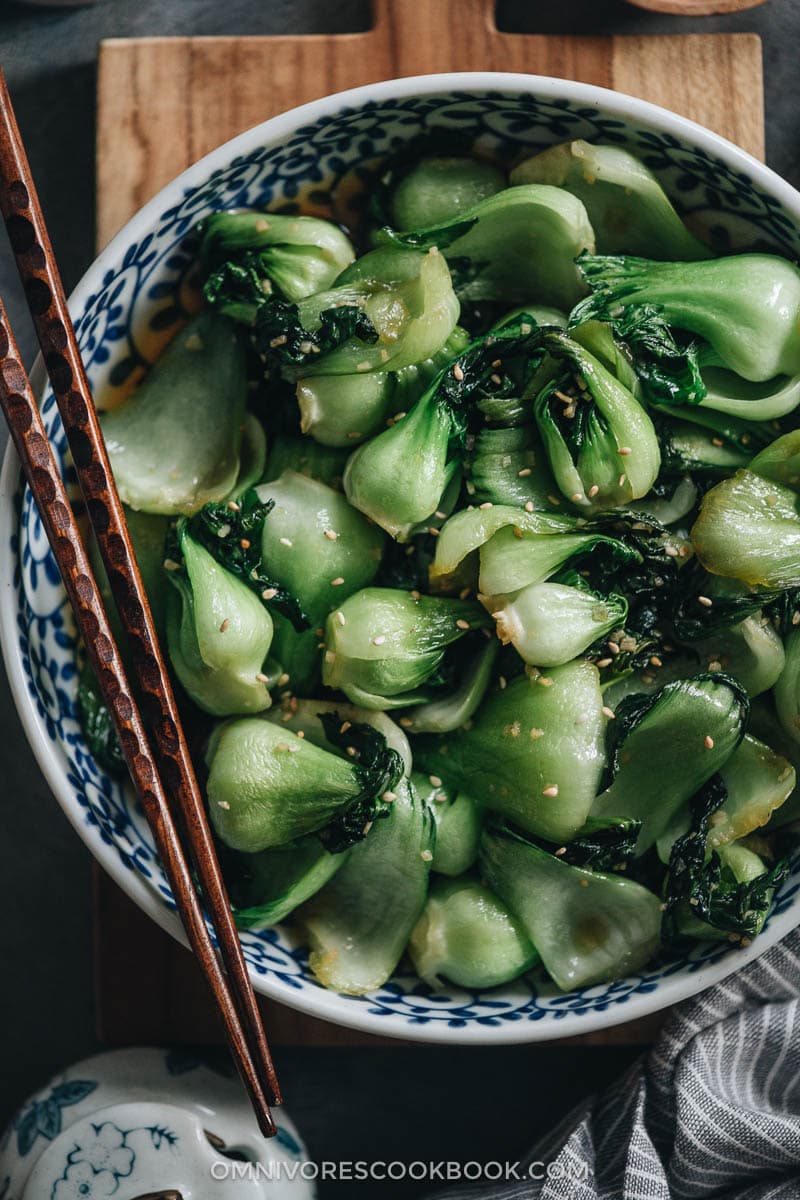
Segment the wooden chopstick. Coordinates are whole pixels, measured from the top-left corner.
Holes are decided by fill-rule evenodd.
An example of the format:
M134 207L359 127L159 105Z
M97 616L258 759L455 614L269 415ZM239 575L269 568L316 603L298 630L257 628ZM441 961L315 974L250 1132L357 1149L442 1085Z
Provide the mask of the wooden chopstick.
M213 971L208 955L195 946L225 1020L231 1046L244 1075L262 1130L270 1137L275 1131L268 1105L282 1102L278 1082L219 866L203 802L180 721L178 709L138 569L40 205L5 80L0 69L0 205L89 516L131 650L132 667L147 713L166 794L174 795L227 975ZM4 388L4 408L36 501L47 509L55 492L58 473L29 387ZM180 849L173 813L162 791L165 807L148 802L156 842L175 853ZM137 744L128 761L135 785L155 791L157 776L137 732ZM175 897L190 933L196 899L189 875L178 877ZM23 374L8 323L3 319L11 384L21 384ZM106 625L113 669L101 677L112 693L121 686L119 655ZM49 515L54 535L67 528L66 497L61 493L56 514ZM74 549L65 552L57 535L53 547L61 569L69 571ZM74 598L95 582L84 558ZM119 729L124 749L129 728L123 721ZM134 701L125 685L126 713ZM87 650L93 636L90 623Z

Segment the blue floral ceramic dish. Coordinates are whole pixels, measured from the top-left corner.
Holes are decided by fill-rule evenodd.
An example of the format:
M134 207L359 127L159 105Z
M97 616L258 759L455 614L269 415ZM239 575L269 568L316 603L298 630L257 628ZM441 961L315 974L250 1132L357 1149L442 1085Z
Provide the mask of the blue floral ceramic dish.
M735 146L677 116L637 100L579 83L521 75L467 74L406 79L370 86L316 102L262 124L218 149L175 180L137 214L94 263L71 298L71 309L88 374L99 401L135 378L191 302L190 268L196 245L193 229L206 214L224 208L295 205L299 197L324 210L334 192L348 191L357 172L410 139L430 131L452 131L513 160L556 142L576 138L619 144L642 156L688 221L709 232L720 249L768 246L794 258L800 250L800 195ZM494 991L431 990L410 973L401 972L376 993L353 998L325 991L313 978L290 928L242 936L256 989L295 1008L338 1023L397 1037L440 1042L516 1042L582 1033L644 1015L707 987L766 949L800 920L800 867L782 886L766 929L746 951L712 943L613 983L561 995L534 976ZM129 790L103 773L89 755L76 715L76 643L70 611L32 497L22 485L16 456L10 451L4 463L1 533L11 564L0 606L4 654L19 710L43 771L71 821L100 863L145 911L178 939L184 937L145 821ZM53 397L45 393L42 411L53 443L64 458L65 444Z

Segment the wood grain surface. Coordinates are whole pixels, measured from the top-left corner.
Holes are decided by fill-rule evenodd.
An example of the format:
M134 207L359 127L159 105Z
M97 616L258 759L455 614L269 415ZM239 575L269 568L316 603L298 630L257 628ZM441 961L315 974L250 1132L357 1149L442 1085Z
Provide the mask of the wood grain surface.
M751 34L703 34L643 37L558 37L500 33L495 26L493 0L375 0L373 29L359 34L240 38L234 37L116 40L102 42L99 60L97 150L97 243L101 248L137 209L179 172L225 140L279 112L336 91L387 78L455 70L503 70L557 76L605 86L658 103L713 129L761 159L764 153L763 95L760 39ZM98 1035L108 1044L199 1043L221 1041L219 1026L203 995L200 974L189 954L145 917L98 868L95 881L95 946ZM372 1037L303 1016L283 1006L269 1004L270 1041L277 1044L340 1045L391 1044L387 1039ZM590 1044L647 1043L664 1018L657 1016L570 1040Z

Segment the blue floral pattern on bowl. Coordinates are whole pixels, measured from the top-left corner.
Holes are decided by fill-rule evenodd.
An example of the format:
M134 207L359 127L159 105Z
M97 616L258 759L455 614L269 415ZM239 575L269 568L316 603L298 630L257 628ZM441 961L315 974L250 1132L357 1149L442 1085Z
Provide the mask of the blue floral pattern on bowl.
M490 90L388 95L340 105L274 143L253 131L234 142L222 166L192 169L193 182L156 211L146 234L137 240L118 239L108 251L93 291L83 288L72 308L79 342L95 395L101 398L146 363L148 336L168 330L183 315L198 222L208 213L228 207L295 204L302 190L312 188L316 205L324 204L362 163L372 163L416 135L449 129L512 161L556 141L577 137L612 142L634 150L655 171L684 215L724 249L768 245L794 257L800 252L800 231L788 209L745 168L688 137L676 136L652 109L635 119L614 106L610 93L568 85L582 97L558 96L530 81L527 90L507 85ZM402 968L385 987L365 997L330 997L323 1013L319 988L289 927L243 935L245 954L258 987L286 1003L346 1023L407 1037L439 1040L520 1040L559 1035L624 1019L643 1009L636 1002L662 989L667 981L682 977L681 996L698 989L712 967L718 977L744 960L726 944L709 944L616 983L559 995L535 975L493 992L433 991ZM67 807L73 821L79 809L85 840L107 862L110 851L117 877L141 904L143 883L160 897L159 919L176 933L177 920L146 822L127 788L98 769L83 740L76 710L76 639L69 609L31 495L20 485L15 500L17 518L10 545L16 603L16 651L41 732L63 756L71 795ZM799 870L781 888L771 920L788 927L800 882ZM65 460L65 443L52 394L43 402L43 416L56 451Z

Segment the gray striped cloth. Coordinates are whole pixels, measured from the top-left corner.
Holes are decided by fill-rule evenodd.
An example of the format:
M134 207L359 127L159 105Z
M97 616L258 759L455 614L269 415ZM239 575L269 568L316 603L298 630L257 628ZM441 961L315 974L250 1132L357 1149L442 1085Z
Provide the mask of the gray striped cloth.
M679 1200L712 1197L722 1200L798 1200L800 1196L800 929L738 973L675 1009L651 1051L608 1091L574 1113L532 1151L521 1167L536 1162L535 1180L449 1191L446 1200Z

